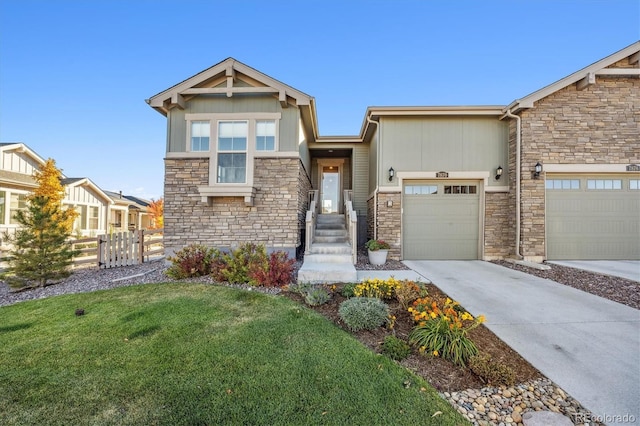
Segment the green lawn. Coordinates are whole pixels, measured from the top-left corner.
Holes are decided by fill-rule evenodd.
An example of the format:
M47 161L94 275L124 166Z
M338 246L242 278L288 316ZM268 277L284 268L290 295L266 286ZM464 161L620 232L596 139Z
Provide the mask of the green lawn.
M374 354L349 335L319 315L285 298L221 287L189 284L154 284L30 301L0 308L0 425L58 424L63 425L137 424L196 425L240 424L253 425L298 425L315 424L370 425L465 424L464 420L425 382L385 357ZM85 308L85 316L75 316L75 308Z

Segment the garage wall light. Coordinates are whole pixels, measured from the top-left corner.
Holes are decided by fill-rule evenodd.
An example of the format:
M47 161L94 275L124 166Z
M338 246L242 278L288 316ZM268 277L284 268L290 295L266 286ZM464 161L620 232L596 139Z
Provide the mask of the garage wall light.
M499 180L501 177L503 172L503 168L500 166L498 166L498 168L496 170L495 180Z
M534 179L539 179L541 173L543 168L542 169L542 164L539 162L537 162L534 169L534 173L533 175Z
M390 167L389 171L388 169L388 179L390 183L392 181L394 176L395 176L395 169L394 171L393 167Z

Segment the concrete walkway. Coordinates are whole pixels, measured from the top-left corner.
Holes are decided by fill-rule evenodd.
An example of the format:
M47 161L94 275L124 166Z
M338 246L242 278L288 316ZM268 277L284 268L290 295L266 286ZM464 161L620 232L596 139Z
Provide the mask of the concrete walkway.
M607 261L603 260L601 261L547 261L550 263L585 270L602 274L620 277L640 282L640 261L636 260L616 261Z
M474 315L484 314L487 319L486 326L539 370L596 415L610 419L614 416L634 416L635 422L640 422L640 317L640 311L551 281L482 261L404 261L406 265L427 278L451 297L459 302Z

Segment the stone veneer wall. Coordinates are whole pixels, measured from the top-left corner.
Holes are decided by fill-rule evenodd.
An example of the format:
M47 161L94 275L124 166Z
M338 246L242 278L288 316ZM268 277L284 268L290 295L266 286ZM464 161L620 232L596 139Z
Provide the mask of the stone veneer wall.
M301 243L301 229L304 225L304 221L310 180L299 159L295 158L255 158L254 185L257 189L253 206L245 206L243 197L212 197L210 203L203 202L196 187L209 185L209 158L191 159L165 159L165 232L164 237L166 251L170 254L192 243L197 243L220 248L230 248L244 242L263 243L269 249L286 250L291 256L295 256L295 250Z
M485 214L484 237L484 260L502 259L511 255L515 252L514 244L515 238L515 205L511 203L511 197L509 193L505 192L495 193L490 192L485 194Z
M375 206L375 197L372 197L367 200L367 242L369 239L373 239L374 235L374 228L375 220L374 222Z
M541 260L545 255L545 199L544 164L627 164L640 162L639 114L640 106L640 78L615 78L598 76L595 84L579 92L573 84L537 102L534 108L522 111L522 159L521 228L522 254L527 258ZM543 166L543 173L539 180L533 179L532 171L538 160Z
M393 193L379 192L377 200L377 238L385 241L391 245L391 249L388 255L389 259L400 260L401 254L402 239L401 230L401 192ZM387 206L387 201L392 201L394 206L390 207Z

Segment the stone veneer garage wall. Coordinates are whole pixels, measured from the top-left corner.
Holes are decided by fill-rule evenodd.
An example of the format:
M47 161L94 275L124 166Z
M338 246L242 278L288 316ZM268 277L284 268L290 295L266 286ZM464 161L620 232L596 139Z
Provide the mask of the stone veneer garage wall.
M535 103L534 108L522 111L522 160L521 227L522 255L533 260L541 260L545 255L545 191L544 170L540 179L533 179L532 171L537 161L543 164L581 164L585 165L608 164L628 164L640 162L640 140L638 128L640 120L640 78L598 77L596 83L579 92L573 84Z
M294 258L297 247L301 245L301 231L304 227L304 220L307 207L308 192L311 188L310 178L298 158L255 158L254 185L257 189L253 207L245 206L243 197L213 197L209 203L203 202L196 187L209 185L209 158L165 159L165 202L164 213L165 229L164 238L166 251L169 255L192 243L198 243L223 249L233 247L245 242L263 243L268 249L285 250Z

